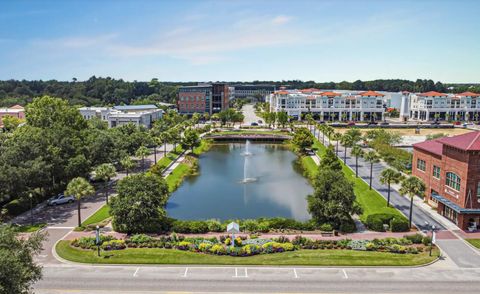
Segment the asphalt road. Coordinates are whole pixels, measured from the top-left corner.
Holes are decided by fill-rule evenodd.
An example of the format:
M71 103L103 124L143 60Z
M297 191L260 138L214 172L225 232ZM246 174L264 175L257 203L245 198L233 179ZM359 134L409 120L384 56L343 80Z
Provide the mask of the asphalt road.
M242 107L242 111L244 115L244 120L243 125L251 125L251 123L258 123L259 120L263 121L263 119L259 117L255 114L254 105L252 104L247 104Z
M76 267L64 266L62 267L48 267L44 269L44 279L35 285L35 293L144 293L199 292L210 293L215 292L258 293L455 293L477 293L480 286L480 269L445 269L441 268L433 269L427 267L415 268L286 268L238 267L162 267L86 266Z

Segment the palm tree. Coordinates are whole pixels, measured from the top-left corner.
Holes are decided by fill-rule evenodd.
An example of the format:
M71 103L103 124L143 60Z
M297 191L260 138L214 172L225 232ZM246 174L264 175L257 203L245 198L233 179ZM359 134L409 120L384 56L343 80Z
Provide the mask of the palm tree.
M328 125L326 125L326 135L329 140L328 144L329 146L331 144L330 139L331 141L331 137L334 133L334 131L333 127L332 127Z
M95 178L104 182L105 196L106 200L106 204L108 204L108 183L112 177L116 176L116 171L115 167L111 164L107 163L99 165L95 169Z
M332 140L336 141L336 153L335 151L337 158L338 156L339 141L341 140L342 136L340 133L336 133L335 131L331 137Z
M346 164L346 160L348 147L353 146L354 142L353 143L353 138L348 134L347 133L342 136L341 141L342 145L344 145L344 161Z
M414 176L411 176L402 181L401 186L399 193L402 195L408 195L410 198L409 222L409 224L410 228L411 226L412 220L413 198L416 194L420 196L424 194L425 190L425 184L418 178Z
M305 115L305 119L307 120L307 126L311 132L311 126L313 122L313 117L311 113L309 113Z
M397 184L401 182L403 178L403 175L399 172L391 168L388 168L383 170L379 179L382 184L386 184L388 186L387 199L387 207L389 207L390 199L391 188L391 184Z
M361 147L357 145L354 145L352 148L351 152L355 157L355 172L357 178L358 176L358 159L359 157L363 157L365 153Z
M142 161L142 169L144 173L145 171L145 157L149 155L150 153L149 149L148 148L144 146L140 146L137 150L135 154L136 157L140 157Z
M372 186L373 172L373 164L379 162L379 157L376 153L375 151L370 151L366 153L364 157L366 161L370 163L370 173L369 188L371 191Z
M78 212L78 225L80 228L81 224L81 199L84 197L95 193L95 191L92 185L85 179L81 177L77 177L77 178L72 179L67 186L66 190L64 191L65 195L72 195L76 198L77 202Z
M166 147L167 149L167 143L171 140L170 133L167 131L163 131L165 132L160 133L159 139L160 139L164 147L164 157L165 157L167 152Z
M122 168L126 170L126 174L128 177L129 171L135 167L135 162L129 157L131 156L126 156L120 160L120 165L121 163Z

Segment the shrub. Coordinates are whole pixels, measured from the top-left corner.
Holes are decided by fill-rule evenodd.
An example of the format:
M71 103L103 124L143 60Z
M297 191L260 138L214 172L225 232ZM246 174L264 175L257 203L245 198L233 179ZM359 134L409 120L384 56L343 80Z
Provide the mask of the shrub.
M203 221L193 221L179 220L175 220L172 225L171 230L178 233L206 233L210 230L209 229L207 222Z
M192 246L193 244L191 242L185 241L181 241L181 243L180 241L176 247L177 249L182 250L189 250Z
M260 246L253 244L248 244L250 245L243 246L241 249L241 255L245 256L249 256L259 254L261 251Z
M408 247L407 249L407 253L412 254L418 254L418 249L415 247Z
M226 254L226 250L224 246L220 244L214 244L209 250L211 253L219 255L224 255Z
M199 251L204 252L208 252L209 250L212 246L212 244L210 243L200 243L198 246Z
M288 237L284 236L279 236L279 237L274 239L275 242L282 243L290 242L290 239Z
M373 251L377 249L377 245L376 244L372 242L368 242L365 247L367 251Z
M242 246L242 239L240 237L236 237L234 240L234 245L237 246Z
M431 244L432 238L429 236L424 236L422 239L422 244L426 246L429 246Z
M410 230L409 223L406 219L402 218L394 217L390 222L390 228L392 232L405 232Z
M332 225L327 223L324 223L326 224L322 224L320 227L320 230L323 231L332 231L333 229Z
M144 243L152 241L153 239L152 237L144 234L138 234L134 235L129 238L129 242L136 243Z
M302 236L295 236L295 237L292 242L295 245L300 245L302 246L306 244L307 240L307 238Z
M414 244L421 244L424 236L422 234L418 233L417 233L413 235L406 235L403 237L409 240Z
M226 238L224 241L224 244L228 246L231 245L231 239L230 238Z
M288 242L284 242L286 243L282 243L280 244L281 248L283 248L284 251L293 251L295 248L293 244Z
M29 203L29 201L22 199L15 199L11 201L4 205L4 209L6 209L8 213L8 215L12 216L16 216L26 211L30 208Z
M384 224L389 224L391 220L396 216L392 214L387 214L381 213L383 214L372 214L368 216L366 221L366 225L369 229L382 232L385 231Z
M354 221L351 217L348 221L342 221L340 225L339 230L344 233L352 233L356 231L356 226Z
M364 251L366 250L366 246L369 241L365 240L350 240L347 247L353 250L359 250Z
M79 247L83 249L96 249L97 244L96 243L96 238L94 237L81 237L81 238L73 240L71 244L71 245L75 247ZM112 236L106 235L100 235L100 245L101 245L105 242L110 241L114 239Z
M206 223L207 226L209 231L212 232L223 232L224 230L224 226L222 226L221 222L215 219L210 219L212 220L207 220Z
M242 224L243 229L249 232L256 232L259 230L259 226L257 221L252 219L247 219L243 221Z
M106 251L113 250L121 250L126 248L126 245L124 240L111 240L102 243L101 248Z

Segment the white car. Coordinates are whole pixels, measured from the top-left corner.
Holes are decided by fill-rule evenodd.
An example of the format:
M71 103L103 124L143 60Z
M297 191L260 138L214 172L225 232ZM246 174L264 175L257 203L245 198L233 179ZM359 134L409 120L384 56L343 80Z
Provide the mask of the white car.
M58 195L51 198L47 201L47 205L51 206L55 206L61 204L69 203L73 203L75 200L74 196L66 196L63 194L58 194Z

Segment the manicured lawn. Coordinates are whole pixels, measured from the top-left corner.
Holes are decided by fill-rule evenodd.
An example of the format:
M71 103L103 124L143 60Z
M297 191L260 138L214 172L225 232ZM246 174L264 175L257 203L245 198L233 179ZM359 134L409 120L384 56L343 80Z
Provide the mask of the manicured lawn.
M358 202L363 209L363 213L360 217L361 221L365 221L369 214L383 213L387 213L396 215L400 217L405 218L405 217L401 212L394 208L386 206L386 200L377 191L369 189L369 185L360 178L356 178L354 172L347 166L342 161L342 165L343 171L347 178L353 181L355 194ZM326 147L322 143L315 139L315 142L313 146L317 151L317 154L321 157L325 153Z
M169 188L169 191L172 192L176 190L181 183L184 177L190 172L190 167L186 164L184 163L180 163L172 172L171 174L166 177L166 181Z
M98 223L110 217L110 212L109 214L110 208L110 206L108 205L104 205L92 215L82 222L82 226L86 227L85 226L93 224Z
M480 239L464 239L468 242L477 248L479 248L480 250Z
M305 171L308 177L308 178L312 179L316 174L318 170L318 167L313 159L309 156L302 156L301 159L301 161L303 168Z
M47 225L46 223L37 223L39 224L29 225L24 225L15 227L15 229L17 232L24 233L29 233L37 231L41 229Z
M69 245L69 241L60 241L56 247L57 254L61 257L70 261L86 263L119 264L188 264L231 265L299 265L322 266L408 266L425 264L434 260L438 255L438 249L435 249L432 257L429 257L427 252L416 254L400 254L377 252L345 250L300 250L289 252L259 255L248 257L238 257L209 255L172 249L141 248L102 252L102 257L97 257L95 251L91 251L74 248Z

